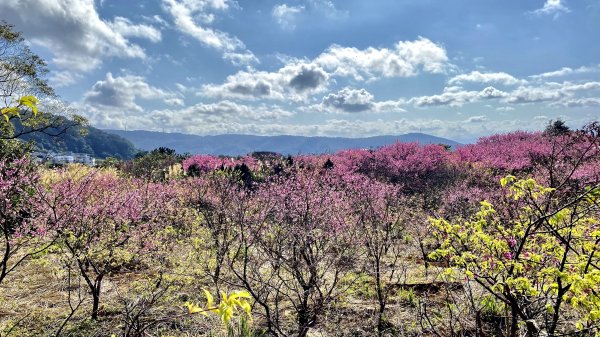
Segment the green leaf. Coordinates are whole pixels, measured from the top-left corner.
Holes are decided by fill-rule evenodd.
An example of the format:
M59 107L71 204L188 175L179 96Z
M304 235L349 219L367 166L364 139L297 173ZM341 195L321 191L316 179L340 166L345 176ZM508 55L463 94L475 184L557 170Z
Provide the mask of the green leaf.
M204 294L207 299L207 309L212 311L216 311L216 309L214 307L214 299L212 295L208 290L204 289L203 290Z
M4 116L7 122L8 122L11 115L13 115L20 116L18 107L8 107L1 110L2 115Z
M24 105L30 108L34 114L35 115L37 115L38 111L38 109L37 105L40 101L34 96L24 96L19 99L19 105Z

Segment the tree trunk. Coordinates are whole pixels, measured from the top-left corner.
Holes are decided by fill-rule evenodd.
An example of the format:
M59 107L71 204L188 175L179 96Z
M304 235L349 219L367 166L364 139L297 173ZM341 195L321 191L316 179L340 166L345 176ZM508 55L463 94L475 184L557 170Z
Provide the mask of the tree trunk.
M384 312L382 307L380 307L378 315L377 327L378 333L378 337L379 337L383 336L384 328Z
M298 333L298 337L306 337L308 334L309 328L307 327L301 327L301 328Z
M518 337L518 310L515 306L515 304L511 304L511 322L510 333L510 337Z
M298 337L306 337L308 333L309 330L308 313L305 309L301 309L299 313L298 314Z
M96 279L94 283L94 285L91 292L92 292L93 301L92 312L91 318L94 320L98 320L99 304L100 300L101 284L103 276L104 275L99 275Z
M380 337L383 335L384 327L384 315L386 303L386 296L383 284L382 286L380 267L381 262L379 257L375 257L375 262L376 276L375 274L376 281L377 295L379 307L378 310L377 327L378 337Z
M7 274L7 269L10 257L10 250L11 252L10 244L10 240L7 228L2 228L5 243L5 247L1 264L0 277L0 283L1 285L3 281Z

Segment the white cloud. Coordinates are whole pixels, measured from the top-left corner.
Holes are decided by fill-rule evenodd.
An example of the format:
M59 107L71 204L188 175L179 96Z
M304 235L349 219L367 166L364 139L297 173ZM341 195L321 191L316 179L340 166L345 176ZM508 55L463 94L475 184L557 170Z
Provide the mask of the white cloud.
M396 101L375 101L373 95L365 89L354 89L346 87L335 93L331 93L323 97L321 103L304 108L300 110L310 112L314 111L323 112L355 113L366 112L402 112L406 111L401 107L406 103L402 100Z
M276 120L293 116L295 114L276 105L268 106L263 104L255 106L246 105L226 100L203 105L202 103L176 110L167 109L165 110L154 110L149 113L149 118L156 120L159 119L159 125L182 126L190 123L194 124L199 122L212 123L223 123L235 120L263 121Z
M466 123L482 123L487 121L488 120L486 116L484 115L480 115L478 116L474 116L470 117L465 120Z
M591 73L600 72L600 65L589 67L583 66L575 69L568 67L564 67L558 70L539 74L530 76L531 79L540 80L555 77L562 77L577 74L584 74Z
M497 99L503 103L518 104L548 103L559 102L564 105L562 102L566 102L570 101L572 105L579 104L576 96L582 93L600 90L600 82L590 82L574 83L570 82L556 83L549 82L538 86L520 86L511 91L502 91L490 86L480 91L468 91L458 86L446 87L442 93L437 95L413 97L406 102L419 107L434 106L449 106L454 107L461 106L467 103L479 102L484 100ZM510 111L511 107L504 107L496 109L499 111ZM588 100L587 105L593 104L594 100ZM580 102L579 106L583 106Z
M401 107L405 105L406 105L406 101L402 99L398 99L400 100L396 100L378 101L374 102L374 106L373 111L376 112L405 112L407 111Z
M348 11L339 10L331 0L307 0L307 4L313 10L325 16L330 19L337 19L344 18L348 16Z
M467 74L461 74L454 77L448 80L448 84L462 84L466 82L481 83L487 84L490 83L499 83L505 85L511 85L524 84L528 82L524 80L520 80L509 74L503 72L489 73L482 73L478 71L474 71Z
M223 59L230 61L233 65L238 66L249 66L260 63L259 59L250 51L247 50L241 53L233 52L227 52L223 54Z
M33 43L47 48L52 54L51 62L64 72L54 77L54 81L66 85L74 83L81 73L97 69L102 63L104 59L113 57L122 58L134 58L145 59L146 55L142 47L129 41L127 37L145 38L153 42L160 40L160 32L151 26L134 24L128 20L118 17L112 22L100 18L92 0L73 0L65 1L43 0L2 0L0 4L0 12L4 18L10 18L10 22L15 25L16 29L23 32L26 38Z
M271 14L275 20L283 29L290 30L294 30L300 21L306 18L310 18L310 22L317 22L322 21L330 24L348 17L348 12L343 10L339 10L331 0L304 0L302 5L298 5L280 4L273 7Z
M539 15L554 15L555 18L559 16L562 13L567 13L571 11L564 5L562 0L546 0L546 1L543 7L536 10L532 13Z
M350 77L361 80L367 79L374 80L383 77L405 77L414 76L422 71L432 73L441 73L451 68L444 48L427 39L421 38L414 41L402 41L397 43L393 49L383 48L379 49L371 47L364 50L334 45L313 60L300 60L292 58L285 59L286 64L278 70L273 72L251 70L239 72L233 75L228 76L223 84L207 84L202 87L201 94L205 96L220 98L292 100L296 101L305 100L309 95L325 91L331 77Z
M574 83L570 82L556 83L549 82L539 86L523 86L518 88L509 94L505 101L509 103L518 104L536 103L545 102L556 102L565 99L570 99L580 92L600 90L600 82L592 82Z
M561 88L561 90L565 92L584 91L596 90L600 89L600 82L599 82L593 81L595 82L576 83L566 82L562 83Z
M129 19L122 17L115 17L114 21L110 25L113 30L118 33L125 37L131 37L144 38L149 40L152 42L157 42L161 41L162 36L160 30L148 25L141 24L137 25L132 23Z
M163 9L170 14L173 18L175 26L178 30L192 37L206 46L219 50L224 52L224 59L229 60L236 65L247 65L251 63L258 63L255 55L251 52L247 50L243 42L236 37L224 32L208 26L215 21L215 15L212 11L226 11L236 3L230 0L162 0Z
M66 87L76 83L79 80L80 76L72 72L68 71L55 71L51 73L49 80L52 86L57 88Z
M501 111L505 112L514 111L515 109L515 108L508 106L503 106L505 107L500 107L496 108L496 111Z
M168 27L169 26L167 22L159 15L153 15L151 19L151 21L155 22L164 27Z
M393 49L372 47L362 50L352 47L344 47L337 45L332 46L316 58L313 62L321 66L336 76L347 77L353 77L359 80L368 79L372 80L381 77L408 77L417 75L421 71L432 73L443 73L450 68L446 51L443 47L425 38L420 38L414 41L401 41L396 44Z
M449 106L456 107L461 106L467 103L471 103L483 100L503 98L509 95L505 92L492 87L487 87L480 91L471 91L459 90L455 87L451 87L450 90L445 90L442 94L427 96L414 97L407 101L409 103L419 107L434 106Z
M276 121L293 116L293 112L288 111L276 105L269 106L262 104L255 106L245 105L225 100L220 102L205 104L201 103L178 109L160 109L148 111L139 111L135 113L126 113L113 109L91 109L88 117L93 124L106 128L157 130L175 132L183 132L200 134L223 133L230 133L236 130L231 126L240 125L260 125L264 123Z
M516 104L520 104L537 103L555 101L560 99L565 96L561 91L555 88L546 87L542 87L522 86L512 91L505 101L509 103Z
M173 97L169 98L166 98L163 100L164 102L165 103L172 106L184 106L185 104L183 98L179 97Z
M566 99L552 104L553 106L566 107L572 108L575 107L599 107L600 105L600 98L596 97L590 97L586 98L576 98Z
M336 110L346 112L360 112L372 109L373 105L373 95L364 89L357 89L345 88L336 93L332 93L324 97L321 104L326 108L330 108Z
M271 99L280 100L289 99L295 101L300 101L304 100L311 94L323 91L326 87L329 77L327 73L321 68L313 64L300 62L287 65L275 72L253 71L242 71L232 75L228 76L225 83L221 85L209 84L202 86L201 94L205 96L222 99L227 98L250 99L248 100L261 99Z
M83 104L87 107L101 111L118 109L125 113L136 112L142 112L144 109L136 103L136 99L153 100L160 100L169 105L182 105L183 101L179 95L152 86L147 83L143 77L131 75L119 76L115 77L109 72L104 80L97 81L90 90L84 96Z
M204 24L211 24L214 20L214 14L207 12L211 10L225 10L229 8L229 1L225 0L220 1L200 0L163 0L163 8L173 17L175 25L180 31L193 37L202 43L210 47L220 50L231 51L245 47L243 43L235 37L230 36L226 33L207 27L202 26L196 21L200 21Z
M286 4L282 4L274 6L272 11L272 15L280 26L285 29L295 29L296 25L296 20L297 16L305 10L305 6L289 6Z
M85 111L86 115L93 124L102 127L111 128L162 129L186 131L192 125L206 125L215 124L220 125L235 121L257 122L278 120L292 116L295 114L277 105L246 105L226 100L213 103L201 103L190 106L184 107L183 95L179 92L188 90L184 85L176 85L178 92L173 92L155 87L147 83L144 77L131 75L117 76L107 72L105 79L96 82L92 88L85 94L84 99L80 104L80 111ZM158 101L178 108L169 108L148 110L142 101Z

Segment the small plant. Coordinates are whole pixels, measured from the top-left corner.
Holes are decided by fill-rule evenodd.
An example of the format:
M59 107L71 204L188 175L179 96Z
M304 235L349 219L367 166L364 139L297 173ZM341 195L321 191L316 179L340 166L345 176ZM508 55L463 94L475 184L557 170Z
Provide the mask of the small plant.
M492 317L496 317L502 315L504 311L504 305L496 300L493 296L487 295L481 299L481 312L483 316Z
M398 297L403 301L409 303L412 307L417 307L418 303L417 296L416 298L415 293L413 289L411 287L410 289L400 288L397 294Z
M366 274L367 273L350 273L344 277L341 281L342 285L348 288L346 294L350 296L357 296L366 299L371 299L376 297L376 290L374 284L374 277Z
M238 332L237 336L248 336L252 335L252 330L250 326L251 311L251 307L247 300L251 298L251 295L246 291L236 291L228 295L221 291L221 300L219 305L215 305L213 295L208 291L204 289L204 293L207 300L205 308L191 302L187 302L183 305L186 307L189 314L194 314L199 313L207 316L212 312L220 318L227 332L226 337L232 337L236 335L236 329ZM231 320L240 309L244 311L247 316L241 316L236 328L231 322Z

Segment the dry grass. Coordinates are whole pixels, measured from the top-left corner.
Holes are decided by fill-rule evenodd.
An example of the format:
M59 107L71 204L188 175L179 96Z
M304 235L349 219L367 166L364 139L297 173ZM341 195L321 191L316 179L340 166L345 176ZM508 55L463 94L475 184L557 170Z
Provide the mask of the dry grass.
M144 270L133 273L123 273L109 276L103 281L100 318L97 322L90 320L91 299L84 281L75 279L69 285L67 274L55 256L50 254L24 264L13 273L0 288L0 326L1 336L54 336L70 313L69 296L73 307L82 302L62 331L61 336L104 336L119 335L124 325L126 306L141 306L137 299L147 295L152 288L156 275L148 275ZM391 296L387 308L388 336L424 336L419 320L419 299L426 295L434 302L434 306L440 307L445 299L442 293L443 284L438 278L440 268L430 267L426 274L424 264L419 263L417 251L409 249L403 259L404 273L397 283L389 284ZM183 302L188 301L202 301L201 289L210 285L205 282L197 281L203 277L186 277L186 281L166 291L163 297L148 314L150 320L160 320L160 324L154 324L146 332L146 336L211 336L216 336L220 328L219 322L212 317L207 319L203 316L181 317ZM352 285L350 291L329 307L326 313L311 332L311 336L373 336L376 331L376 302L372 289L374 285L369 278ZM254 323L260 325L260 317ZM168 319L169 315L176 318Z

